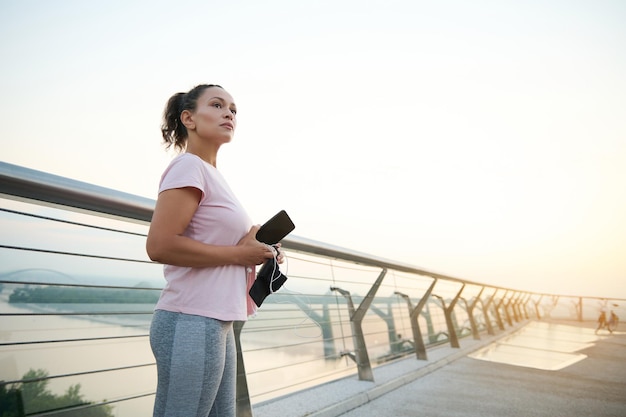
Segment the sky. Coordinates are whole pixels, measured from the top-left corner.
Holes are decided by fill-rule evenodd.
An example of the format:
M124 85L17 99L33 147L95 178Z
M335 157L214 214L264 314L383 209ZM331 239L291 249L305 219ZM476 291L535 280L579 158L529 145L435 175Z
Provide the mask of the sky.
M0 161L155 199L160 175L174 154L163 149L159 129L163 107L170 95L202 83L218 83L234 96L238 109L238 126L233 142L220 149L218 166L256 224L284 208L296 223L295 235L473 281L536 292L626 298L626 24L626 3L620 0L438 1L323 1L250 0L216 1L140 1L0 0Z

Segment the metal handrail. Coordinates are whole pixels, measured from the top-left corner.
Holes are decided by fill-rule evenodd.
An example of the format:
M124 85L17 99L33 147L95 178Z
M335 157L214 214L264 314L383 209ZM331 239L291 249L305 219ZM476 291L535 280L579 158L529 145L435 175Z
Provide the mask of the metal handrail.
M125 220L131 220L143 223L150 223L155 205L154 200L91 184L3 162L0 162L0 194L10 199L38 201L53 206L61 206L67 209L93 212ZM332 258L340 259L359 264L378 267L450 281L475 285L485 285L480 283L431 271L404 263L329 244L294 235L290 235L281 242L286 249Z
M126 220L132 220L145 223L150 223L155 204L154 200L87 183L31 169L0 161L0 194L9 199L37 201L56 206L82 211L94 212Z

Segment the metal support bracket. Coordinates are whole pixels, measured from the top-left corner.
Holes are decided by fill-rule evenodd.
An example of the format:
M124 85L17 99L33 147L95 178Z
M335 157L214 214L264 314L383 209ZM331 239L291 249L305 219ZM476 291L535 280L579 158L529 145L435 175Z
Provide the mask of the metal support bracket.
M503 319L502 321L501 313L500 315L501 308L505 301L508 294L507 290L504 295L499 301L495 307L495 311L497 323L500 330L504 330L505 329Z
M513 298L515 294L515 291L509 298L507 302L505 303L504 308L505 317L507 322L509 326L512 326L513 324L512 318L510 312L510 306L513 300Z
M476 321L473 315L473 311L479 300L485 288L484 285L478 294L470 304L466 299L461 297L465 303L473 337L476 340L480 340L480 335Z
M544 295L540 295L539 299L535 301L533 301L537 318L538 319L540 320L542 318L539 306L542 300Z
M444 312L447 327L448 331L448 335L451 347L456 348L460 348L457 332L454 325L452 318L452 313L457 302L460 297L462 292L465 287L464 283L456 295L451 301L449 306L446 306L444 299L440 296L434 294L433 296L439 299L442 305L442 308Z
M406 300L408 306L413 336L416 355L418 360L427 360L427 354L425 345L419 325L418 318L423 308L426 304L432 292L437 281L437 278L435 278L414 309L409 296L399 292L394 293L402 297Z
M347 301L352 329L354 345L355 346L354 357L357 364L359 380L374 381L374 378L369 358L362 328L362 321L374 298L376 293L380 286L387 272L387 269L383 269L363 300L361 302L358 308L355 308L350 292L337 287L331 287L330 291L336 291L343 295Z
M486 328L487 326L487 331L488 335L493 335L495 334L491 320L489 316L490 306L493 302L497 293L497 288L486 303L481 300L485 322Z
M531 298L531 294L527 292L527 294L523 301L521 302L520 311L524 319L528 320L530 318L528 312L528 302L529 302Z
M523 295L521 292L517 294L517 296L510 301L511 305L511 310L513 314L513 318L512 319L517 323L521 321L521 318L519 312L519 304Z

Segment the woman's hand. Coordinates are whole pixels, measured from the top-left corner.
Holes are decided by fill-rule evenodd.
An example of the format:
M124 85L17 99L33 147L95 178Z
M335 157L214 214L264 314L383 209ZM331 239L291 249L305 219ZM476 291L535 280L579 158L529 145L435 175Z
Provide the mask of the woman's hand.
M285 258L284 253L284 252L280 250L281 246L281 243L277 243L274 247L276 251L277 255L276 257L278 264L282 264L283 263Z
M239 263L243 265L258 265L264 263L266 260L274 257L273 249L269 246L256 240L256 234L260 227L259 225L255 225L250 230L238 243L237 245L241 250L241 258Z

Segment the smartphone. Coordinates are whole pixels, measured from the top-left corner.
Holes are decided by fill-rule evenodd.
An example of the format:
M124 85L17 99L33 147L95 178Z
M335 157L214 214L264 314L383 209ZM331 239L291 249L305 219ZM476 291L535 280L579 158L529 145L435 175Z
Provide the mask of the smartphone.
M266 244L271 245L276 244L294 230L295 226L291 219L285 210L281 210L264 224L261 226L256 235L257 240Z

